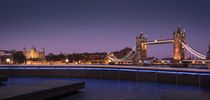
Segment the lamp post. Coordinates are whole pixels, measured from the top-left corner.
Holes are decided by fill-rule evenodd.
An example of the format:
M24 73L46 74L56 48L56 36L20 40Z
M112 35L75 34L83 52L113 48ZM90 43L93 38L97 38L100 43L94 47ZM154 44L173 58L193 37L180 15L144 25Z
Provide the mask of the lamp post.
M7 65L8 63L9 65L11 61L8 57L6 60Z
M139 62L141 66L143 65L142 62L142 60L139 61Z
M202 61L203 68L204 70L205 61Z
M162 62L162 68L164 65L164 61L162 59L161 64Z
M195 61L192 61L193 67L194 68Z
M69 60L68 59L65 60L66 62L67 65L69 62Z

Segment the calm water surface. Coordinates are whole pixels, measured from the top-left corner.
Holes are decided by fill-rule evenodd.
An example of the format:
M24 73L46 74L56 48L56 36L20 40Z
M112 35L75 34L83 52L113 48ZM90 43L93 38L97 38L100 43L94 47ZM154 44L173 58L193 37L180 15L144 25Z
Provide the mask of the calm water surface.
M26 84L37 83L48 80L61 80L70 81L85 81L86 83L86 87L78 92L72 94L66 95L56 98L53 99L57 100L210 100L210 89L206 89L192 86L184 86L172 84L158 83L152 83L142 82L128 81L110 80L90 79L81 79L73 78L75 79L69 78L49 78L29 77L10 77L8 83L6 83L10 85L17 84Z

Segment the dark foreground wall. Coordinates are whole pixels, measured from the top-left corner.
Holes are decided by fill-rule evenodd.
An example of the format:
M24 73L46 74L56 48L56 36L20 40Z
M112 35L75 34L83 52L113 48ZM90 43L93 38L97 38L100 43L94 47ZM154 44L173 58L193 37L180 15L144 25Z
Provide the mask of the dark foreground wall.
M131 69L127 69L107 68L59 68L55 69L49 68L39 69L33 68L35 69L0 69L0 75L3 76L21 76L28 77L26 76L41 77L59 77L78 78L91 78L104 79L123 80L143 81L152 82L158 82L171 83L179 85L190 85L202 87L210 87L210 74L208 73L197 73L185 72L161 71L147 70Z
M37 83L31 84L19 84L5 85L0 88L1 93L0 94L0 100L45 100L52 99L55 97L65 95L65 94L80 90L81 89L85 88L85 83L83 82L64 81L59 81L53 80L55 81L42 81Z

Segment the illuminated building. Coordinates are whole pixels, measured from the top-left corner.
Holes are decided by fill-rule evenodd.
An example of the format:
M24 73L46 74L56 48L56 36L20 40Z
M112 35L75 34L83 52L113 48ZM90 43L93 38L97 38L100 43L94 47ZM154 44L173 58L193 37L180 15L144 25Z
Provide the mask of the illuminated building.
M12 64L13 62L13 57L14 59L12 52L11 51L1 50L0 51L0 64Z
M26 48L23 49L23 53L26 57L27 60L32 60L33 59L40 60L44 60L45 58L45 50L43 47L41 51L37 51L35 47L33 47L29 50L26 50Z

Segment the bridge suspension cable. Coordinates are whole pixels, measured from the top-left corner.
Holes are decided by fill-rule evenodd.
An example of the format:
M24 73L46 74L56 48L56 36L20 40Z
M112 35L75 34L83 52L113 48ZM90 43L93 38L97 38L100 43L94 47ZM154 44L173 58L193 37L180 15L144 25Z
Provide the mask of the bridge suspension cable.
M132 50L123 57L119 59L116 57L115 56L113 53L109 56L108 57L109 59L115 62L117 62L126 61L133 53L136 49L136 48L135 46Z
M206 56L196 51L189 46L185 44L182 42L181 43L184 47L184 48L188 49L186 50L188 51L195 56L201 59L206 59Z

